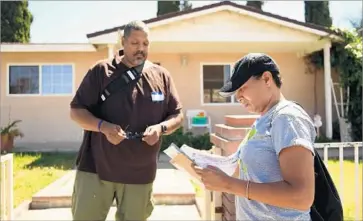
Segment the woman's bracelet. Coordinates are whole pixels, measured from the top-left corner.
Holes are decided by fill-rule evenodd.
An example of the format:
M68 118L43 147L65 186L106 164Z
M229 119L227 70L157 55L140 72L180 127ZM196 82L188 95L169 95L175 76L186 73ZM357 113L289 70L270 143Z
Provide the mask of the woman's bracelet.
M249 201L250 200L249 196L249 192L250 180L247 181L246 190L246 197Z

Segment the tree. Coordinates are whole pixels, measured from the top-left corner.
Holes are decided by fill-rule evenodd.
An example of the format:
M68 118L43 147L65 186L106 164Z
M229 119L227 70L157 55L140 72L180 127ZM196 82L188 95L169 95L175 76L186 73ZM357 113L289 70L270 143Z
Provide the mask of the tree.
M33 21L33 17L31 13L28 9L28 1L1 1L1 42L9 42L28 43L30 40L30 28Z
M192 3L191 5L190 1L180 1L181 6L182 6L181 10L183 11L192 9Z
M329 2L330 1L304 1L305 9L305 22L330 27L332 26L332 18L330 17Z
M252 7L256 8L260 10L262 10L262 6L264 5L264 1L247 1L246 5Z
M361 37L363 37L363 16L360 18L350 19L350 22L353 27L357 32L360 36Z
M158 16L173 12L176 12L180 10L179 7L179 1L158 1L157 4L157 16Z
M163 15L168 13L175 12L183 11L188 10L192 8L192 4L188 1L158 1L157 4L157 16Z

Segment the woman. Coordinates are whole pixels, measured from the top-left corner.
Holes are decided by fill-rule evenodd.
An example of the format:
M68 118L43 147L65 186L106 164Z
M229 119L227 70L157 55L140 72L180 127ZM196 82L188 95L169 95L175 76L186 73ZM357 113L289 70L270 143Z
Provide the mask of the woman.
M263 54L249 54L236 63L232 77L221 90L222 96L230 96L234 93L237 100L250 112L260 114L253 126L247 142L240 145L237 152L228 159L234 158L234 162L238 162L239 177L235 178L212 166L205 168L194 167L196 171L201 177L206 189L234 194L236 198L236 220L311 220L310 213L310 208L314 200L314 154L313 145L315 138L315 129L312 121L308 115L299 105L285 99L281 92L281 81L278 67L271 58Z

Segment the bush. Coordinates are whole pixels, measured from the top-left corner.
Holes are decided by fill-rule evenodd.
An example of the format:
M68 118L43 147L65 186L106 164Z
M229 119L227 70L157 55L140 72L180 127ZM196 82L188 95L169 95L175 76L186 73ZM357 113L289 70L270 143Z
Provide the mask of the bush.
M206 133L202 135L194 135L190 132L183 132L183 128L181 127L173 133L169 135L162 136L161 152L169 147L171 143L173 143L180 147L184 144L185 144L193 148L201 150L209 150L211 149L213 144L210 141L210 134Z

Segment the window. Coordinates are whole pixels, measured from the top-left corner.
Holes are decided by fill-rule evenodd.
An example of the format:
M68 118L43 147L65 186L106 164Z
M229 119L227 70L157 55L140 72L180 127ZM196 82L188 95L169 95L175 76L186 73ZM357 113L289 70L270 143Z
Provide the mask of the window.
M203 65L203 103L207 104L210 103L235 103L234 95L233 97L231 97L225 98L220 96L218 92L221 87L223 86L226 81L228 81L232 73L232 69L231 65L227 64L225 65Z
M11 65L9 68L9 94L13 95L15 94L30 95L28 94L41 95L68 95L73 93L73 69L72 65Z
M72 94L73 82L73 75L72 66L70 65L43 65L42 68L42 94Z
M9 69L9 94L38 94L39 92L39 66L10 66Z

